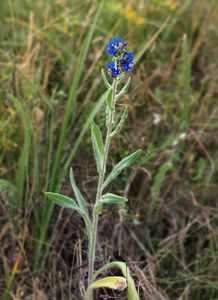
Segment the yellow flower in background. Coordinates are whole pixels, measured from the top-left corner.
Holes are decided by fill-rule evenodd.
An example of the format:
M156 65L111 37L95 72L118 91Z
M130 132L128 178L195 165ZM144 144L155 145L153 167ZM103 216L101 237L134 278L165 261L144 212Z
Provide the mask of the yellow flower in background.
M6 109L7 111L10 115L14 115L16 113L14 109L11 107L9 107Z
M126 20L134 24L135 25L141 25L145 24L145 19L139 16L136 11L131 4L125 5L125 4L120 2L120 3L109 2L107 5L108 9L112 10L115 12L120 14L121 15L126 18Z
M128 21L135 25L142 25L146 23L145 18L141 17L137 12L137 10L133 7L137 6L137 1L124 0L119 2L115 1L111 1L107 2L107 8L110 10L120 14L121 15ZM147 13L161 10L167 7L169 10L174 11L178 6L179 1L177 0L151 0L152 1L147 5L141 10ZM128 1L131 2L132 3L127 3Z
M125 18L129 21L135 24L136 25L143 25L145 22L144 18L143 18L138 15L137 14L133 7L130 5L128 5L125 9L123 15L124 13Z
M177 7L177 5L175 1L173 0L166 0L166 3L168 7L172 10L175 10Z

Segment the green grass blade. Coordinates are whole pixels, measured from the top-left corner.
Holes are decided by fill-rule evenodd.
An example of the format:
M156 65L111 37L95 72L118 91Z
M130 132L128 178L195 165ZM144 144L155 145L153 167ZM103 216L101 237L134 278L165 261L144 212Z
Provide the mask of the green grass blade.
M151 188L151 202L149 203L148 216L152 216L151 215L154 211L157 205L162 185L167 172L172 169L173 166L171 162L165 162L167 163L162 164L158 170L158 171L154 179L154 182Z
M21 208L22 206L23 199L24 195L25 185L27 177L28 169L29 157L29 153L31 141L32 131L32 126L29 115L27 111L18 99L11 95L10 94L9 98L16 110L22 121L24 138L23 136L23 147L19 158L18 165L16 172L16 176L17 196L17 204L16 202L17 209Z
M65 177L69 169L70 165L78 150L82 142L84 136L89 129L90 127L91 122L100 110L102 106L105 102L110 92L110 90L107 90L100 98L94 106L89 115L87 118L86 122L85 122L77 139L76 140L72 149L65 164L61 174L60 173L59 180L57 186L56 191L59 191L64 177Z
M10 206L10 212L12 216L15 216L16 209L15 211L16 205L16 187L9 181L4 179L0 179L0 193L2 192L6 192L8 196L7 198Z
M78 150L82 142L84 136L89 129L90 124L92 120L100 110L105 102L105 101L110 90L106 92L102 95L101 95L97 103L92 110L87 120L83 126L80 134L75 142L73 147L64 166L63 170L59 177L59 182L58 180L56 191L59 191L64 178L66 175L69 169L70 165ZM142 51L139 51L135 58L135 63L137 63L144 54L152 45L166 27L168 24L171 18L167 18L166 20L161 26L148 41L146 41L144 45L141 50Z
M187 37L185 34L183 38L182 51L182 58L183 62L182 67L182 77L183 91L182 95L183 107L183 112L181 118L182 118L181 122L182 126L181 130L187 130L188 125L189 125L190 114L190 110L191 104L190 106L191 86L191 67L189 54L187 41Z
M142 48L135 57L134 62L135 60L134 68L136 65L136 64L145 53L153 44L160 34L161 34L168 24L171 18L172 17L168 17L165 21L160 27L152 36L147 42L146 40L146 42Z
M104 0L103 0L100 5L98 9L92 24L81 49L79 56L77 60L77 63L74 76L73 79L73 83L70 90L69 96L67 102L64 116L63 123L61 130L59 142L55 158L52 177L51 181L51 185L50 189L53 190L58 171L63 150L64 144L68 129L69 122L72 115L73 107L76 98L77 92L84 67L85 63L91 43L93 37L97 22L100 16L100 13L102 9L104 2Z
M52 172L51 180L50 191L55 191L55 184L59 168L63 150L64 146L65 139L67 135L68 127L72 113L73 109L73 105L75 101L82 73L84 66L95 30L97 22L100 16L101 11L105 0L103 0L99 6L92 24L85 40L81 49L80 54L78 58L72 85L70 91L65 110L62 128L61 129L60 137L55 157L54 166ZM42 224L39 236L39 242L37 242L35 247L34 264L34 268L36 268L39 262L42 247L46 234L48 226L51 216L53 208L53 203L48 203L45 207L42 216Z

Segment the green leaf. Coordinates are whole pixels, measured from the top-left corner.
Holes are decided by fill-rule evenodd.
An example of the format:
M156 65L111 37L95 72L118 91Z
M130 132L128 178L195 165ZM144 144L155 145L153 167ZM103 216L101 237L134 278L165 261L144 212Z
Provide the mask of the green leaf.
M151 201L149 202L148 213L149 218L155 210L158 204L160 192L161 192L161 188L162 188L164 184L164 180L166 175L173 167L173 163L168 161L161 165L156 175L155 175L153 184L151 188Z
M78 188L75 181L73 173L73 169L71 167L70 170L70 182L76 198L78 204L81 210L88 215L88 210L86 201Z
M26 108L22 103L22 102L13 96L9 94L9 98L22 122L23 130L23 144L21 148L21 152L20 155L16 169L16 187L17 191L16 204L17 208L18 208L22 207L24 198L25 188L25 184L28 177L29 152L30 151L31 143L31 138L33 133L32 130L32 125L29 113Z
M113 91L114 90L110 89L108 94L107 97L106 104L107 102L107 108L110 110L112 110L112 97Z
M2 192L6 192L7 194L7 199L10 206L9 208L12 216L16 216L16 199L17 201L16 195L17 195L16 191L16 187L9 181L4 179L0 179L0 195Z
M106 88L111 89L112 86L111 85L108 81L105 74L103 69L101 69L101 72L103 80L105 84Z
M76 204L75 200L74 200L69 197L56 193L49 192L45 192L46 197L54 203L65 208L69 208L77 210L78 209L79 209L78 205Z
M186 131L189 126L190 118L190 110L191 106L190 99L192 90L191 87L191 65L189 52L187 38L187 37L186 33L183 37L182 52L182 58L183 62L182 67L182 75L183 95L183 102L182 100L183 107L183 111L181 115L181 131Z
M69 197L56 193L49 192L45 192L45 196L54 203L65 208L70 208L76 210L82 217L83 218L86 225L87 230L89 238L90 238L92 229L92 225L90 220L86 213L85 213L80 209L75 200L74 200Z
M87 31L87 33L83 43L80 48L79 55L76 60L76 64L75 69L74 76L70 90L62 123L61 133L58 139L59 140L54 161L54 164L52 172L50 187L51 191L60 191L60 184L57 185L57 177L59 177L60 167L62 160L67 133L69 128L69 124L74 106L75 101L78 94L78 89L80 86L80 82L82 78L82 75L85 69L86 61L93 38L96 29L98 28L97 23L100 18L101 20L101 13L104 6L105 0L102 0L100 4L96 8L96 12L94 17L91 21L91 25ZM37 239L37 244L35 250L35 256L34 269L36 269L40 259L40 255L42 247L43 247L46 233L52 213L53 208L52 203L48 203L45 207L43 211L43 217L42 224L40 224L41 228L39 237ZM76 148L78 149L79 141L77 138L76 147L74 146L68 158L67 163L71 163L71 157ZM82 134L79 136L81 141L81 138L84 134L84 130L82 130ZM61 175L58 181L64 179L61 172ZM87 123L85 123L85 128L88 128ZM66 168L62 171L62 172L66 172Z
M122 109L120 120L115 129L110 135L110 138L114 137L116 134L120 132L123 127L125 121L128 115L128 107L126 106L124 106L123 111Z
M106 102L106 126L108 129L110 117L113 109L114 109L112 104L113 98L112 100L113 95L113 91L114 90L110 89L107 95Z
M93 122L92 121L91 129L91 133L93 149L98 171L100 173L102 172L103 160L104 152L104 148L103 144L102 137L100 130L97 125Z
M130 166L133 162L137 160L137 158L141 155L142 151L143 150L139 149L122 160L113 168L111 172L108 176L103 185L103 189L115 178L122 172L122 170Z
M131 77L129 77L126 83L119 93L115 96L116 101L122 97L127 91L131 81Z
M120 196L110 193L107 193L103 195L99 201L99 202L107 204L111 204L118 203L116 204L123 203L124 203L128 201L128 199L124 197Z
M63 181L63 179L66 174L73 159L77 153L79 148L80 147L83 140L85 134L89 128L90 122L96 115L99 111L105 102L107 96L110 90L106 90L99 98L85 122L79 135L74 144L68 157L58 181L57 189L60 190L61 184ZM158 38L168 24L171 18L172 17L168 17L156 32L151 37L148 41L146 39L144 45L135 57L134 62L135 60L135 65L139 62L142 56L151 48L153 44ZM118 81L118 82L123 79L123 77L118 80ZM103 4L103 0L101 3ZM100 11L100 6L99 9Z
M95 272L94 277L94 281L96 277L103 272L104 272L109 269L115 268L119 268L125 277L127 281L127 290L126 288L127 294L127 299L130 300L140 300L139 296L137 292L133 278L131 276L130 271L126 264L127 263L117 261L115 262L109 263L101 268Z

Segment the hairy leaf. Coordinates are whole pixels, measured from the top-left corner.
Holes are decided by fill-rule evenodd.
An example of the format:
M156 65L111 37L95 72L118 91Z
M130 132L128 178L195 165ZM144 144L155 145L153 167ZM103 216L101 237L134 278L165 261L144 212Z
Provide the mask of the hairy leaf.
M100 130L97 125L93 122L92 121L91 129L91 133L93 149L98 171L100 174L102 171L103 162L104 148L102 138L102 136Z
M129 77L126 83L119 93L115 96L117 97L115 97L116 101L122 97L127 91L131 81L131 77Z
M107 193L103 195L99 201L99 202L107 204L111 204L118 203L116 204L123 203L124 203L128 201L128 199L124 197L120 196L110 193Z
M121 131L121 130L123 127L125 121L128 115L128 107L126 106L125 105L121 113L120 120L116 127L112 132L110 135L110 139L111 138Z
M65 208L69 208L77 210L78 209L79 209L78 205L76 204L75 200L74 200L69 197L56 193L49 192L45 192L46 197L54 203Z
M133 162L137 160L137 158L141 155L142 151L143 150L139 149L122 160L113 168L111 172L108 176L103 185L103 189L115 178L122 172L122 170L130 166Z
M108 81L105 74L103 69L101 69L101 72L103 80L105 84L106 88L110 89L111 87L111 85Z
M109 93L108 93L106 102L107 104L107 108L110 110L112 110L112 99L113 101L112 97L113 91L114 90L110 89Z
M85 213L80 209L75 200L74 200L69 197L56 193L49 192L45 192L45 196L54 203L65 208L70 208L76 210L82 217L83 218L86 225L89 237L90 237L91 232L92 228L92 225L90 220L86 213Z
M81 210L88 215L88 210L86 201L78 188L75 181L73 173L73 169L71 167L70 170L70 182L76 198L78 204Z

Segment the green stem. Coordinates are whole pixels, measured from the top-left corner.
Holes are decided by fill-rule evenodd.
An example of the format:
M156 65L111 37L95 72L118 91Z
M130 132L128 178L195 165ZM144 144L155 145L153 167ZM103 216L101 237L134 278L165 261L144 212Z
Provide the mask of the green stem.
M103 192L103 184L106 171L106 167L107 163L108 155L110 144L110 135L112 131L114 115L115 111L115 99L116 93L117 83L116 79L114 79L112 87L113 90L112 95L112 108L109 112L109 120L108 124L107 131L104 148L104 153L102 171L99 176L98 185L96 196L96 200L95 205L98 201L101 197ZM97 233L99 214L100 209L96 214L94 209L93 218L93 235L92 240L90 243L89 264L89 268L88 272L89 276L88 279L90 285L93 279L94 269L95 255L96 249ZM90 295L90 299L93 299L92 295ZM92 291L89 292L92 293Z

